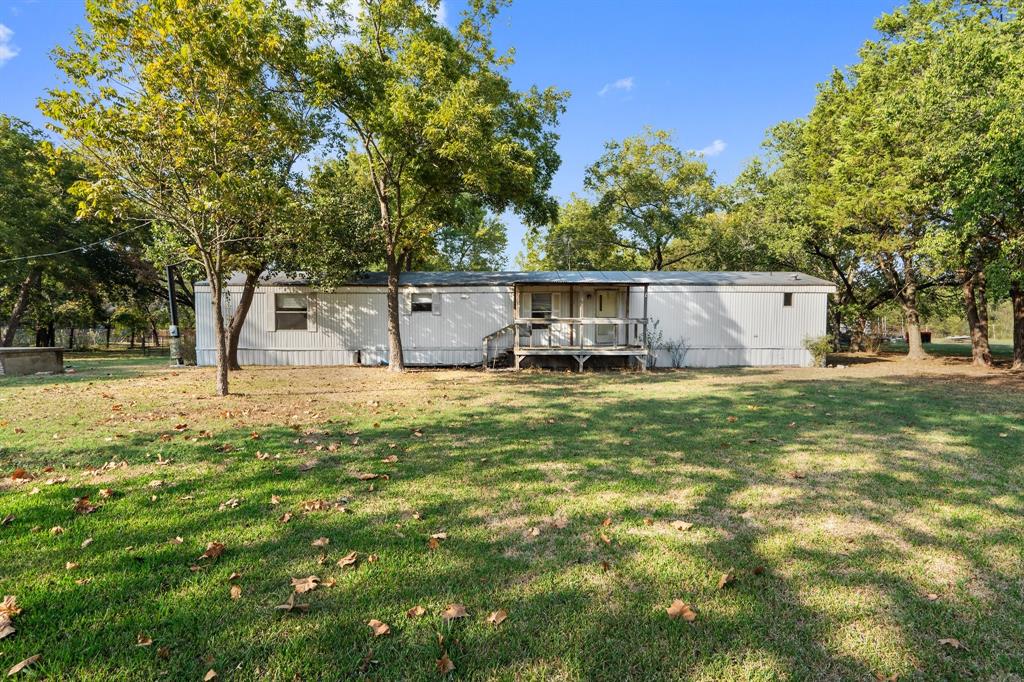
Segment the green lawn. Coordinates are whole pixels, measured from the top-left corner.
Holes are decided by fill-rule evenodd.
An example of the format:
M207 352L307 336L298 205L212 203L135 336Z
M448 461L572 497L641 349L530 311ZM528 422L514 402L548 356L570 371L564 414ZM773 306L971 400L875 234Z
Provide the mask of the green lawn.
M466 679L753 679L1017 679L1024 674L1024 393L1020 379L1001 371L972 370L959 360L908 365L887 359L836 370L737 370L575 374L427 371L395 376L378 369L248 369L235 377L231 398L211 398L212 373L206 369L168 370L160 358L75 358L76 375L0 380L0 518L14 517L0 528L0 594L17 596L16 633L0 641L0 674L26 657L42 656L19 675L27 679L200 680L211 669L223 680L439 679L436 662L445 652L456 667L451 676ZM292 578L319 577L319 588L293 597L306 612L275 609L292 594ZM677 598L692 606L696 620L670 619L665 609ZM469 616L445 623L440 614L450 604L463 604ZM212 541L226 545L219 559L198 559ZM97 510L76 514L75 499L86 495ZM390 625L390 634L374 638L370 618ZM501 608L509 617L496 627L486 617ZM22 483L10 478L19 466L35 478ZM357 551L355 567L338 567L338 559ZM719 590L720 576L732 570L736 580ZM427 612L417 619L405 615L415 605ZM432 550L431 534L447 533Z

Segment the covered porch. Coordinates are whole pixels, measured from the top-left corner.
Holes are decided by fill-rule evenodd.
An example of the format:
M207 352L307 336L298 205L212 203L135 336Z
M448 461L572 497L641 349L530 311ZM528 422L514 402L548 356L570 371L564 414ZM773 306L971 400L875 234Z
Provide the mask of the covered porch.
M525 358L573 357L581 372L588 360L594 357L621 357L645 370L649 350L647 346L648 320L647 316L648 284L630 284L610 281L606 283L564 284L516 284L514 288L514 320L511 327L514 337L513 352L516 370L520 369Z

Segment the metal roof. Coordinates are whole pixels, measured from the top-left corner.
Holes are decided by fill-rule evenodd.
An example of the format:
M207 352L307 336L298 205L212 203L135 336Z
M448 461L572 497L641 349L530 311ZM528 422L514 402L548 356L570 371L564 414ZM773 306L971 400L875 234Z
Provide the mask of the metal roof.
M775 286L798 287L805 286L834 287L832 282L798 272L689 271L532 271L464 272L405 272L400 275L400 286L425 287L454 287L526 285L643 285L716 286ZM300 286L308 285L309 281L301 276L289 277L279 273L269 273L261 278L261 285ZM381 287L387 284L386 272L370 272L355 278L345 286ZM228 281L228 285L242 285L245 276L236 272Z

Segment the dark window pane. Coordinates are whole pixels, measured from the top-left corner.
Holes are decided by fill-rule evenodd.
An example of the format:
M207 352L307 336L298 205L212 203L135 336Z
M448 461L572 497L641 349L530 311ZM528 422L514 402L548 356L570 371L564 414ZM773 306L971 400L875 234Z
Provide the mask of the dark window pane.
M791 307L793 303L793 293L787 292L784 294L784 298L783 305L786 307Z
M304 311L276 311L276 329L281 330L307 330L307 313Z

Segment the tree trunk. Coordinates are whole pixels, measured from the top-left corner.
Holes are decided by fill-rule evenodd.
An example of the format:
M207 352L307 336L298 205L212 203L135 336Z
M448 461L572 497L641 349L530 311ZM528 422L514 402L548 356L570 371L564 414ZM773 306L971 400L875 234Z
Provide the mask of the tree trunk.
M258 270L247 272L242 294L229 322L227 331L228 339L228 366L231 371L237 371L241 369L238 360L238 347L240 336L244 323L253 300L258 278L263 269L262 265Z
M228 395L228 388L227 337L224 325L224 319L222 305L222 296L221 283L218 278L209 273L208 277L211 287L211 301L213 316L214 333L216 345L216 393L219 397Z
M19 293L7 322L6 330L0 342L0 347L9 347L13 345L14 339L22 318L28 306L31 293L40 280L41 272L38 267L32 267L19 289Z
M160 344L159 339L159 332L155 322L151 321L151 328L153 343L153 347L159 347Z
M131 329L130 336L130 342L129 349L134 349L135 347L135 339L136 333L134 327Z
M68 347L67 345L68 350L72 350L74 346L75 327L73 326L69 328L68 343Z
M1011 296L1013 316L1013 355L1012 370L1024 370L1024 279L1015 279L1011 285Z
M109 324L105 325L105 345L107 349L109 349L111 340L112 325Z
M387 256L387 295L388 317L389 361L389 370L399 372L405 369L400 331L399 286L400 264L394 253Z
M55 322L51 320L47 326L47 340L46 347L55 347L56 343L56 333Z
M929 357L923 346L921 334L921 327L916 283L912 282L908 280L900 297L900 302L905 316L908 345L907 359L924 359Z
M978 273L964 279L963 292L964 305L971 338L973 364L980 366L992 367L992 359L988 335L988 315L986 293L986 282L984 273Z

